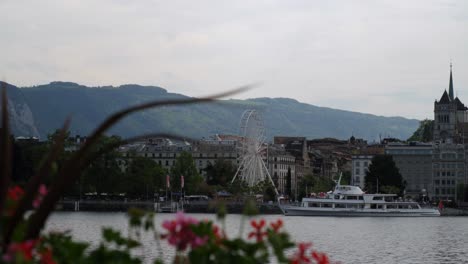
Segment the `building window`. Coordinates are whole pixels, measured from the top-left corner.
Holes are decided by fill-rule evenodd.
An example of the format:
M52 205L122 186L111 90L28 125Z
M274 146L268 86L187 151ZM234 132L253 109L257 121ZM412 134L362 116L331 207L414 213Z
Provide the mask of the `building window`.
M169 165L169 161L167 160L165 160L165 165L168 166Z
M356 166L360 166L360 162L358 161L356 161L355 164Z
M360 169L358 168L355 169L355 174L358 175L360 174Z

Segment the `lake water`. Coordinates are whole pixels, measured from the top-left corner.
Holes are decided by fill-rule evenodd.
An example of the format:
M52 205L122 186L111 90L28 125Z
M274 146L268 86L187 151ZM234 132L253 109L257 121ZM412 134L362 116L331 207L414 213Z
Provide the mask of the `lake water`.
M295 241L311 241L315 249L328 253L332 260L344 263L468 263L468 217L394 218L367 218L313 217L287 217L279 215L266 215L261 217L267 220L275 220L280 217L284 220L286 229L292 236ZM64 212L57 212L52 215L47 224L47 229L60 231L69 230L76 239L97 244L101 237L101 227L107 226L127 232L127 218L125 213ZM152 259L163 252L164 259L169 260L175 252L166 244L162 244L160 251L151 234L142 237L144 248L134 253L148 260ZM228 215L226 222L227 235L234 236L238 235L240 223L242 219L242 215ZM157 214L154 220L159 228L164 220L173 218L174 214ZM189 214L197 219L215 219L215 215L203 214ZM247 221L245 230L249 229Z

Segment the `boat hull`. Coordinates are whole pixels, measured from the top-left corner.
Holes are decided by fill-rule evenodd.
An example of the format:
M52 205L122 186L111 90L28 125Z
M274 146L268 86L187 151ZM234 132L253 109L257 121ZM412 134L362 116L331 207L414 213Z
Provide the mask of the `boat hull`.
M440 216L440 212L435 209L422 209L404 210L406 209L398 210L390 210L368 209L336 209L332 208L328 209L320 208L310 208L291 206L287 207L282 207L283 213L287 216L327 216L350 217L433 217Z

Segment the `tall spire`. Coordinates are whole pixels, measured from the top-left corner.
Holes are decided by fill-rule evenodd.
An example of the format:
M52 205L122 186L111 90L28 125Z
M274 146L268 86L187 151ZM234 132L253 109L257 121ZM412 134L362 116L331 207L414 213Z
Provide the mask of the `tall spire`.
M452 73L452 62L450 62L450 73L449 90L449 94L450 100L452 100L453 102L454 98L453 82Z

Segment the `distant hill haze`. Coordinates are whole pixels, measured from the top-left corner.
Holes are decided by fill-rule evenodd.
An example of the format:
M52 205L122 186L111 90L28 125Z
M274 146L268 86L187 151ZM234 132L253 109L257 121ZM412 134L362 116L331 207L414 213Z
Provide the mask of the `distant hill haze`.
M270 140L275 136L303 136L309 138L333 137L340 139L346 139L352 136L369 140L378 140L379 136L406 139L418 128L419 120L397 117L386 117L314 106L286 98L257 98L244 100L223 100L218 102L184 106L174 106L158 108L136 113L126 118L112 128L109 133L126 137L152 133L171 133L194 138L201 138L216 134L237 134L239 130L239 120L244 110L255 109L263 114L267 136ZM189 98L185 95L170 93L162 88L153 86L125 85L114 87L90 87L68 82L54 82L50 84L21 88L10 85L8 91L11 105L16 109L12 116L15 136L39 136L43 139L56 129L61 127L66 117L71 116L72 121L70 130L72 134L87 135L109 114L126 107L154 100Z

